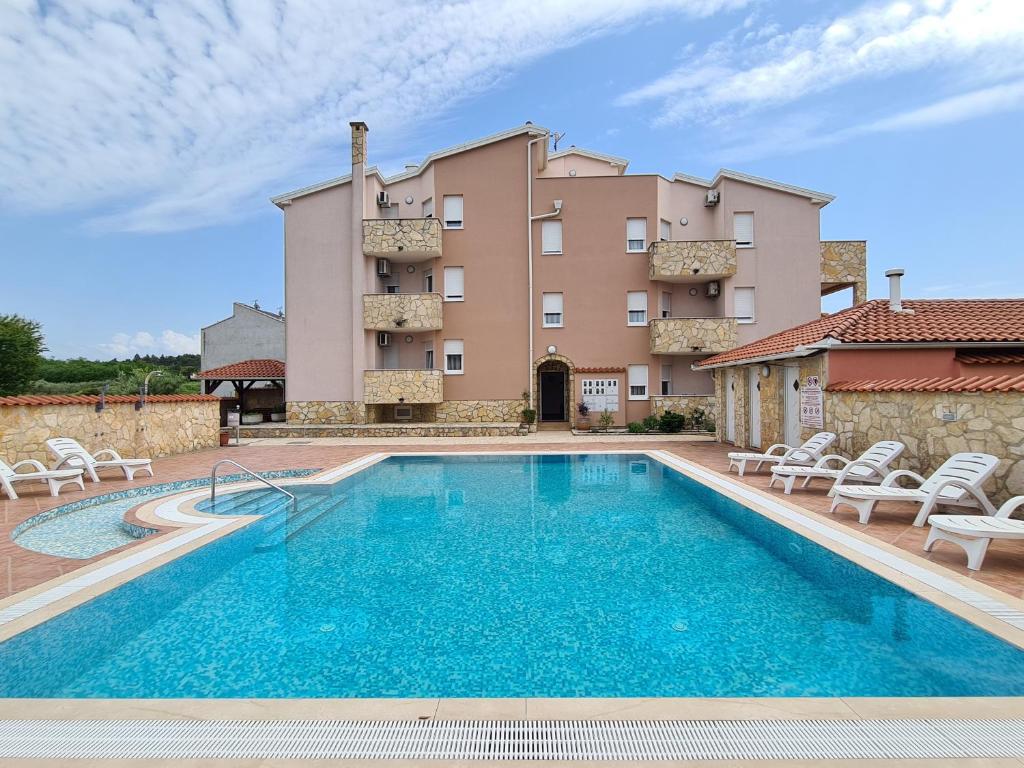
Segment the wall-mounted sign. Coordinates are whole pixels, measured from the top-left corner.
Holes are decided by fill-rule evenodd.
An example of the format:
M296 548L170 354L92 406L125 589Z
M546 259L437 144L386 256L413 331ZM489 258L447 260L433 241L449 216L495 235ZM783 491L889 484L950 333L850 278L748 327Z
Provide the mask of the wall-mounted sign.
M800 390L800 426L818 428L823 428L823 397L819 376L807 376Z

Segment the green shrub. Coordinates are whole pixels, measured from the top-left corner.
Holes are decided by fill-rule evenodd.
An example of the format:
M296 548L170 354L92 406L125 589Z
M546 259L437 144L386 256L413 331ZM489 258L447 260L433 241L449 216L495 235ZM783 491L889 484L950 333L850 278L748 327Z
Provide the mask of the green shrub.
M709 432L716 432L716 425L714 421L707 421L704 425L704 429Z
M524 408L521 413L522 415L522 423L529 424L533 424L536 418L536 409Z
M685 422L683 415L670 411L666 411L662 416L658 424L660 431L668 433L677 433L683 430Z
M628 432L634 434L643 433L647 431L644 423L634 421L629 423L627 427Z
M659 420L657 416L653 415L650 415L642 420L642 425L645 430L650 431L658 429L659 425Z
M608 410L604 410L599 418L599 426L606 429L612 426L614 422L614 418Z

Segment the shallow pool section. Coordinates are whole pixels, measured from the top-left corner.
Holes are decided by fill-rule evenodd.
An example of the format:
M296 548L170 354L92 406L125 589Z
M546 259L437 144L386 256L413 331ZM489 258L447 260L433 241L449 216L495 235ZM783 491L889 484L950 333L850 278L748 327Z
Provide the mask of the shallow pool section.
M77 501L51 509L27 519L12 531L11 538L21 547L40 553L75 559L87 559L112 550L146 536L153 531L125 523L124 515L133 508L150 500L189 489L209 485L209 478L200 478L133 488ZM290 478L307 476L320 470L314 469L267 471L264 476L272 478ZM236 474L219 477L218 484L250 480L248 476Z
M221 497L211 512L263 512L265 518L0 644L0 695L43 697L318 697L957 696L1024 694L1024 652L645 456L632 455L394 456L332 486L292 485L300 497L296 507L261 490Z

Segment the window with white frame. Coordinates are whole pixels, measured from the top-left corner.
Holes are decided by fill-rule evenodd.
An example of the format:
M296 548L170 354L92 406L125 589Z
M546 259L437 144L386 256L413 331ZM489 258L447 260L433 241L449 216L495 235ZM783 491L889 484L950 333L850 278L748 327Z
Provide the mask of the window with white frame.
M629 400L644 400L648 399L648 365L629 365L628 370Z
M661 384L660 395L668 396L672 394L672 372L673 368L671 364L661 364Z
M646 250L646 226L647 222L646 218L627 218L626 223L626 228L627 252L641 252Z
M562 221L558 220L548 220L542 222L542 254L562 254Z
M445 358L445 373L456 375L463 374L464 370L463 364L464 352L464 344L462 340L445 340L443 345Z
M444 267L443 271L444 279L444 297L445 301L464 301L464 267Z
M632 326L642 326L647 325L647 293L644 291L627 292L627 325Z
M424 346L424 369L430 370L434 368L434 357L433 342L426 342Z
M434 203L432 198L428 198L423 201L421 205L422 209L422 218L432 218L434 215Z
M738 287L734 289L734 314L738 323L744 323L749 324L755 322L755 289L752 287Z
M659 225L659 236L662 241L667 241L671 240L671 223L669 220L661 219Z
M390 283L385 286L386 294L400 294L400 287L399 283L395 282L396 283Z
M399 207L396 203L379 209L381 213L380 218L387 219L399 219Z
M619 393L619 379L581 379L581 386L582 399L592 412L601 413L606 410L613 413L618 411L619 407L618 397Z
M543 327L550 328L563 327L563 295L560 291L556 293L542 293Z
M734 213L734 237L737 247L753 247L754 241L754 213Z
M433 272L431 268L423 272L423 285L425 293L432 293L434 290Z
M660 314L661 318L668 318L672 317L672 292L662 291L660 298Z
M443 198L443 224L445 229L463 229L464 221L463 195L445 195Z

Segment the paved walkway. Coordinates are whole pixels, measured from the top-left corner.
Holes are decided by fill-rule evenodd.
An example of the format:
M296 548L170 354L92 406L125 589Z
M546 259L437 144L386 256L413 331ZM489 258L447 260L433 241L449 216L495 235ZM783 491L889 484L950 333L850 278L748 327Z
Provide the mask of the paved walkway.
M731 447L717 443L670 436L631 437L608 435L573 436L569 433L540 432L528 437L463 439L421 438L397 440L299 439L265 439L244 441L242 446L213 449L155 460L155 478L128 482L110 472L102 484L87 483L85 492L66 492L58 499L51 498L40 484L39 491L26 485L21 500L0 500L0 599L74 570L94 560L72 560L26 551L12 542L10 534L14 527L30 516L68 502L136 486L207 476L214 461L229 457L259 471L298 468L327 468L382 449L413 451L592 450L663 449L722 473L727 469L726 454ZM1024 598L1024 542L995 542L990 549L982 571L976 575L966 569L964 553L950 546L942 546L927 559L1020 598ZM859 526L852 510L844 510L832 519L917 555L923 555L922 546L928 530L911 526L912 508L905 505L880 505L868 526ZM795 490L789 499L812 513L825 514L830 503L821 486L808 491ZM738 480L758 489L767 490L767 475L749 475ZM782 497L781 490L768 491Z

